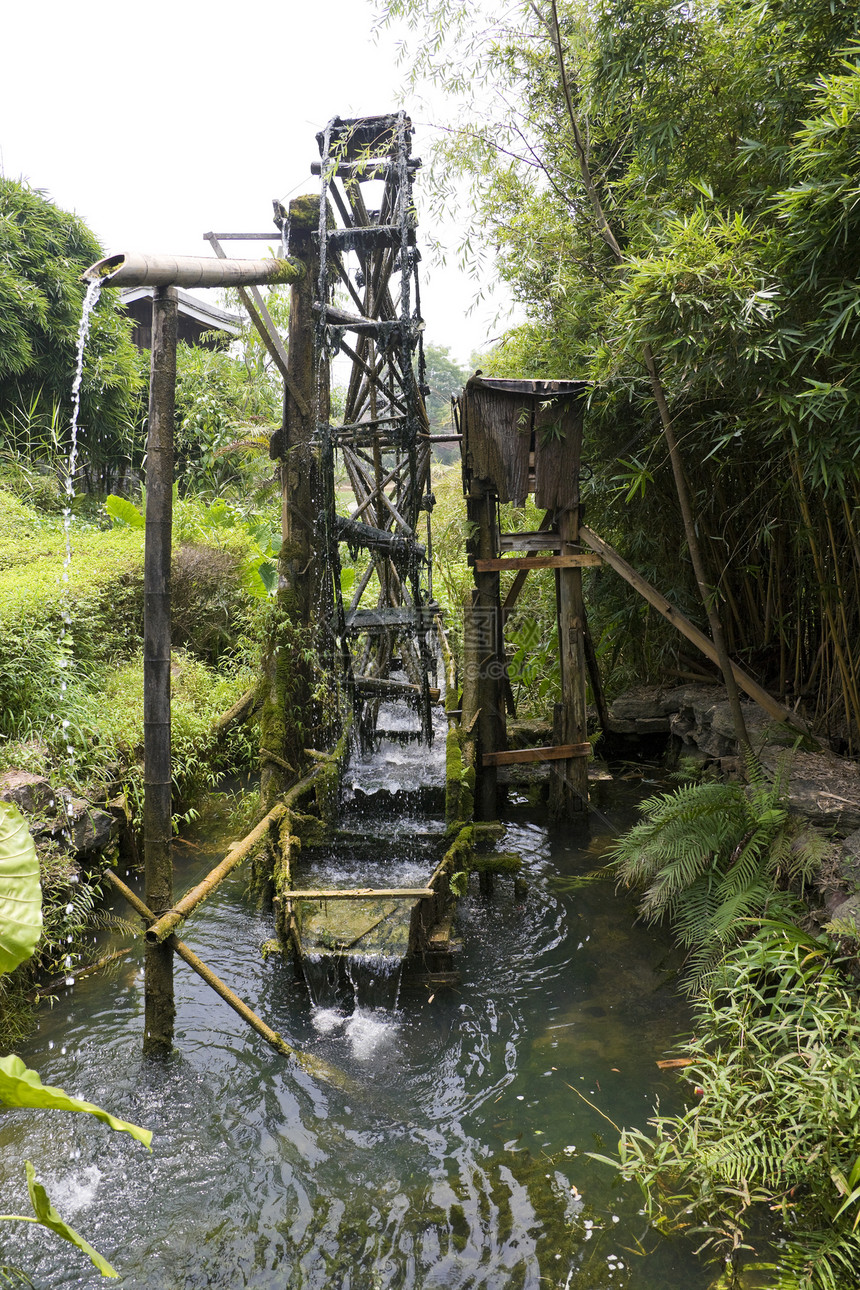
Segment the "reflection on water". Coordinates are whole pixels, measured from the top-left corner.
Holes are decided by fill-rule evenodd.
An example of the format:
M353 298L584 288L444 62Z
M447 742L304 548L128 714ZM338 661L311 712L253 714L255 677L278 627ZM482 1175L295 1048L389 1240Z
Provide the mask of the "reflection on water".
M644 1124L656 1097L668 1108L678 1103L677 1082L655 1064L685 1025L684 1007L672 996L670 948L634 922L631 908L605 883L572 881L598 867L609 836L550 832L524 815L514 818L501 845L525 856L529 895L517 902L510 881L500 881L491 900L472 894L460 905L461 984L456 990L403 992L395 1010L360 1006L346 996L333 1007L315 1007L287 962L258 953L272 922L245 892L246 877L235 873L186 928L185 940L277 1030L350 1074L348 1095L296 1074L178 962L177 1055L164 1066L141 1060L142 982L135 958L109 976L83 980L47 1010L25 1057L44 1077L154 1130L153 1153L81 1116L11 1111L0 1120L0 1178L4 1211L27 1212L22 1158L32 1159L61 1211L122 1271L121 1285L149 1290L294 1290L440 1290L444 1288L702 1290L711 1279L686 1249L648 1233L638 1197L586 1154L615 1148L615 1124ZM37 1288L94 1287L103 1283L81 1254L30 1227L5 1225L3 1259L29 1270ZM629 822L636 784L615 784L599 803L617 825ZM212 864L212 854L182 852L179 889Z

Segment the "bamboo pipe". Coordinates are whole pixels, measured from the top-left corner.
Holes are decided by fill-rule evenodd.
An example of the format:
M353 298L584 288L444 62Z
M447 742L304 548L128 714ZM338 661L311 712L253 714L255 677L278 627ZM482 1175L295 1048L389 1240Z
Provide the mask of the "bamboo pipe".
M186 917L213 892L237 865L242 862L253 849L265 836L269 826L282 818L287 808L283 802L278 802L248 835L228 851L226 857L170 909L148 927L145 933L145 939L150 944L159 944L166 940Z
M154 255L133 252L112 254L94 263L82 274L85 281L100 280L104 285L132 287L146 286L209 287L236 287L270 283L294 283L304 276L304 268L300 263L276 258L254 260Z
M152 304L152 337L146 480L147 490L144 585L144 817L145 899L159 914L173 905L171 714L171 562L177 321L177 292L171 285L155 289ZM155 945L147 946L145 970L145 1053L169 1053L172 1046L175 1014L172 953Z
M240 1016L263 1038L282 1055L293 1059L309 1073L324 1078L342 1086L345 1081L341 1073L321 1060L300 1052L290 1046L278 1033L273 1030L218 977L202 961L190 948L174 936L169 936L165 946L174 952L217 993ZM151 924L154 918L153 911L109 868L104 875L143 919Z

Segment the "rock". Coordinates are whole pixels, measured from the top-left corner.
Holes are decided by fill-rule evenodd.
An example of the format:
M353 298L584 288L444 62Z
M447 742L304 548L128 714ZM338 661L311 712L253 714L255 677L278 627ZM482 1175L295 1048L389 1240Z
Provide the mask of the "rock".
M855 929L860 935L860 895L855 894L843 900L833 908L830 917L830 922L841 924L843 928L834 930L844 930Z
M787 755L789 764L788 797L791 809L821 828L830 829L840 834L852 834L860 829L860 766L827 750L822 750L814 754L799 750L786 754L784 749L767 746L760 753L761 764L774 776Z
M50 783L45 777L21 770L9 770L0 774L0 799L17 805L22 812L28 816L38 816L52 811L55 806L55 792Z
M91 805L82 799L66 798L68 817L67 835L72 850L79 854L104 851L111 842L114 829L114 820L112 814Z

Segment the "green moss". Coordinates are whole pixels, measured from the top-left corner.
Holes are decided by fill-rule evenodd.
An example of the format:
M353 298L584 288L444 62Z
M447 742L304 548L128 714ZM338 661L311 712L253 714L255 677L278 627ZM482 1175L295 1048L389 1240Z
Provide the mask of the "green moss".
M294 831L304 847L320 847L326 844L330 835L330 829L317 815L303 814L297 811L291 811L291 818Z
M290 228L292 232L298 231L315 232L319 229L320 199L319 194L303 194L290 200L289 208Z
M474 810L474 789L475 779L473 767L468 766L464 754L464 742L466 737L459 727L452 725L448 730L446 742L446 821L450 827L471 818Z
M483 873L503 873L516 874L522 867L523 861L520 855L510 852L488 852L474 854L471 861L471 867L474 872Z

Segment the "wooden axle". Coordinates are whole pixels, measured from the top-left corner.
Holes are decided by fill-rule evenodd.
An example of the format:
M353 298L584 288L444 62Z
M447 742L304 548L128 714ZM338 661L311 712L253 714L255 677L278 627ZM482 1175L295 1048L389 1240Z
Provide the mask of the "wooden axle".
M487 753L483 754L482 765L493 767L502 765L525 764L563 760L579 757L586 757L592 753L591 743L585 742L580 744L557 745Z
M482 559L476 558L474 564L476 572L499 572L507 570L558 569L570 569L600 566L603 562L599 555L591 553L574 553L565 555L549 556L535 556Z

